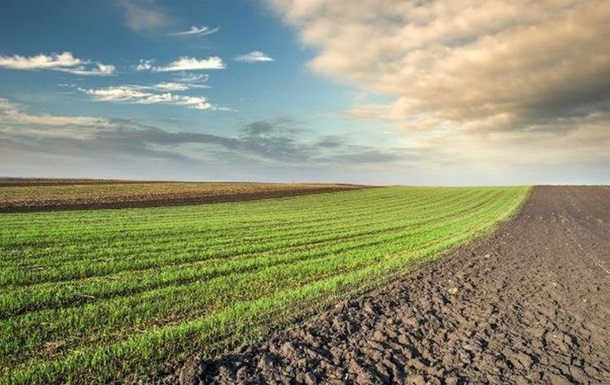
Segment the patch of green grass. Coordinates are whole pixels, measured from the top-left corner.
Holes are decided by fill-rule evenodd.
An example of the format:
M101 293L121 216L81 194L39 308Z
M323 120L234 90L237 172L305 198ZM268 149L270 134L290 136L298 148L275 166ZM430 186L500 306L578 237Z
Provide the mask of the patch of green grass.
M178 207L0 215L0 383L108 382L150 372L165 362L180 360L195 352L212 354L263 334L270 328L293 320L300 315L309 314L329 303L380 284L409 270L415 262L440 254L492 229L515 212L528 194L529 188L419 188L391 187L250 202Z

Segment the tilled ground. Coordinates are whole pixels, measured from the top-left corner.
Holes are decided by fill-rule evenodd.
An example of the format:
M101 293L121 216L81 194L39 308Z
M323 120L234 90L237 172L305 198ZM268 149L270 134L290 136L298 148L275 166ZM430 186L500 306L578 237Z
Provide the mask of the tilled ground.
M305 195L368 188L372 186L341 184L289 183L252 183L228 182L222 183L190 182L149 182L127 181L62 179L20 179L0 178L0 213L51 211L123 208L176 206L255 200L300 196Z
M191 359L175 375L166 378L164 382L198 383L284 383L375 384L379 383L438 384L486 383L491 384L610 384L610 187L536 187L528 201L515 219L503 225L492 235L454 252L442 259L425 265L404 279L338 306L332 310L291 329L279 332L260 342L210 361Z

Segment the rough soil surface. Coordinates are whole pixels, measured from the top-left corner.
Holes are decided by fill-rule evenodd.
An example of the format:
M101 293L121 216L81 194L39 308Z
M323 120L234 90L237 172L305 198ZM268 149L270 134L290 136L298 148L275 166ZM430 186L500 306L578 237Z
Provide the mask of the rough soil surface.
M536 187L520 213L490 236L455 251L441 260L424 265L412 274L390 285L338 306L332 310L291 329L278 332L265 340L210 361L192 358L175 375L165 378L164 382L188 384L209 383L289 383L370 384L393 383L422 384L610 384L610 187Z

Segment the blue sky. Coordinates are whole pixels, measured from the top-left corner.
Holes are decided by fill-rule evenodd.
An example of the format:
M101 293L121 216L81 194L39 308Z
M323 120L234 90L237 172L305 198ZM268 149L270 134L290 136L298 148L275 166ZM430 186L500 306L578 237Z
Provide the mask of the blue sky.
M387 184L465 185L481 184L610 183L610 51L606 43L610 35L610 7L603 1L542 2L534 6L502 1L489 5L466 1L441 2L367 1L348 3L325 0L199 0L195 1L121 0L99 2L4 0L0 22L0 176L75 177L188 180L323 181Z

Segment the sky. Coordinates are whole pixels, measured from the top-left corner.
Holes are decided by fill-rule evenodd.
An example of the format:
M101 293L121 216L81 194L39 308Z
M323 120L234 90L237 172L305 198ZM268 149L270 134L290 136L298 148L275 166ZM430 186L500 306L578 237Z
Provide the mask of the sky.
M374 184L447 185L610 184L610 2L606 0L477 1L377 0L342 1L328 0L117 0L99 1L59 0L3 0L0 28L0 176L107 178L158 180L298 182L336 182Z

